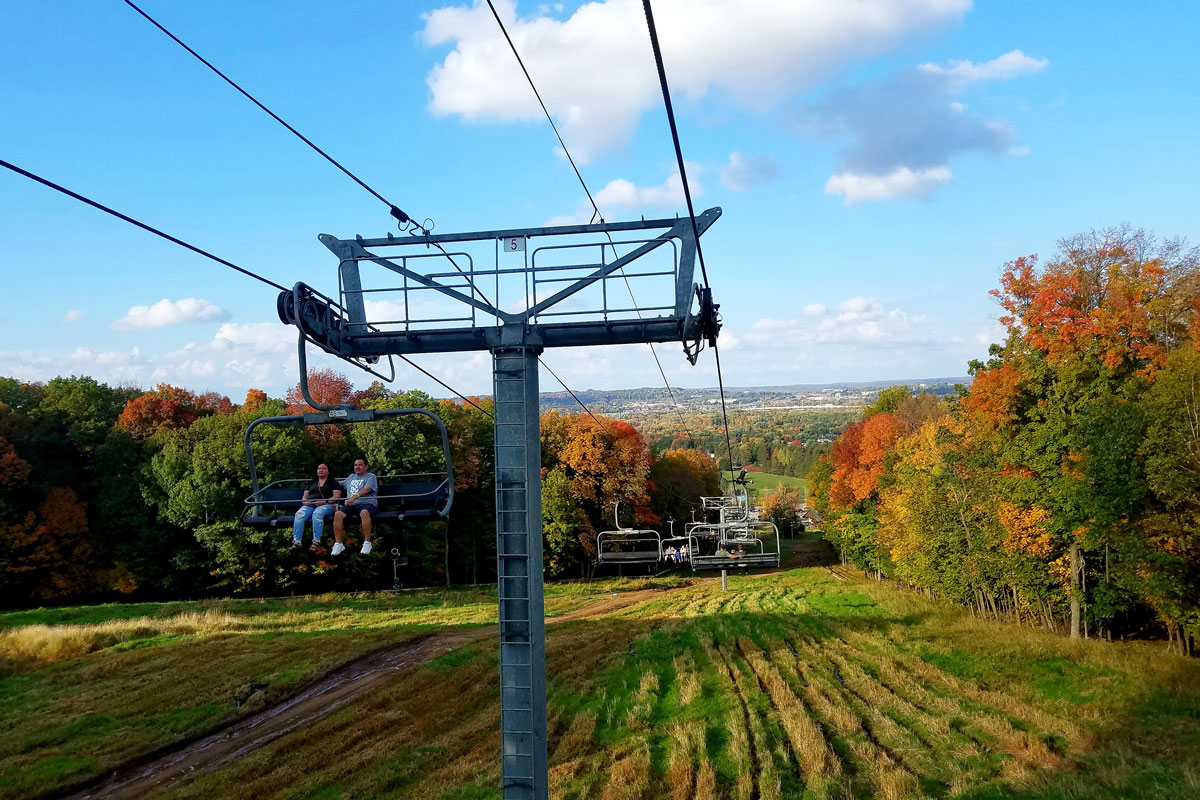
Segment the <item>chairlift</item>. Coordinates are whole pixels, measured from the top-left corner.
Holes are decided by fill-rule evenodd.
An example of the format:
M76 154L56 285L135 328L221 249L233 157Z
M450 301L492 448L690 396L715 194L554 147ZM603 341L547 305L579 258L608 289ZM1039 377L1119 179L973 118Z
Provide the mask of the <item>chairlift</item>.
M618 501L613 509L617 530L603 531L597 535L597 564L656 564L662 560L662 537L658 531L645 529L622 528L617 517Z
M303 494L313 477L280 479L260 487L252 446L252 433L261 424L281 426L309 426L359 424L415 415L427 416L437 427L442 442L443 465L441 471L380 476L377 496L378 512L374 516L374 520L413 521L447 517L453 502L454 486L448 432L440 418L426 409L357 409L350 407L335 407L325 411L287 416L262 417L251 422L244 435L244 443L253 491L244 501L245 506L239 520L242 524L255 529L290 527L295 511L301 507Z
M697 546L691 550L690 562L693 570L714 569L740 569L777 568L780 564L780 542L778 528L771 522L760 522L752 525L747 523L722 526L710 526L707 530L692 531ZM709 534L702 539L698 534Z

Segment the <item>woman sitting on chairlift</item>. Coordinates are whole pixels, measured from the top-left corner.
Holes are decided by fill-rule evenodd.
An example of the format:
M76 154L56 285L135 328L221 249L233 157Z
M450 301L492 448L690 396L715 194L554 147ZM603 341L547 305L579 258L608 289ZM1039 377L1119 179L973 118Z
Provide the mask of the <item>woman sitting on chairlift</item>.
M317 466L317 479L310 484L303 493L301 506L295 513L293 525L293 541L291 549L293 553L301 549L305 524L311 519L313 531L313 536L310 549L315 553L320 549L325 521L333 515L335 508L333 502L343 496L343 487L337 480L330 477L327 465L323 463Z

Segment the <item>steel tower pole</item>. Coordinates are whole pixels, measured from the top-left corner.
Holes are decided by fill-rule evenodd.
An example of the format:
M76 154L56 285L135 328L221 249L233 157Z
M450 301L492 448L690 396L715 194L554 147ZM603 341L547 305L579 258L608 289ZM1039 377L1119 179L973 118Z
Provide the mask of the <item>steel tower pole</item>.
M547 732L540 462L541 458L538 377L538 356L542 348L516 346L493 350L494 369L497 558L499 610L499 646L501 710L502 797L506 800L547 800Z

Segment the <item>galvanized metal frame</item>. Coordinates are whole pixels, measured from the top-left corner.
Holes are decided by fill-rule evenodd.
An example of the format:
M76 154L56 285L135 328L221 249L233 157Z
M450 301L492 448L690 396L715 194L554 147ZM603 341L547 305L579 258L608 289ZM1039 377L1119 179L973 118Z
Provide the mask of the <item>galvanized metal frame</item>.
M342 239L322 234L319 239L339 260L339 302L327 301L328 312L310 308L320 301L303 283L293 288L291 314L281 298L280 317L318 345L365 368L383 356L488 350L493 353L500 662L502 793L505 800L545 800L548 796L544 604L542 557L538 356L545 348L678 341L693 364L704 338L714 340L720 325L710 296L693 282L698 237L722 215L713 207L694 219L680 218L416 236ZM612 278L665 277L665 273L625 273L624 269L665 244L677 249L673 255L675 285L670 304L659 303L642 308L609 308L606 281ZM364 287L359 265L372 263L401 276L406 320L402 331L383 330L367 321ZM375 252L389 249L438 246L495 240L496 268L482 270L464 249L453 250L455 272L421 272L409 262L428 254L388 257ZM581 234L605 234L599 263L570 266L537 265L536 256L552 247L527 252L529 240ZM411 291L434 291L471 308L459 317L416 320L418 326L470 321L458 327L422 328L408 324L408 302ZM573 313L550 310L600 281L604 307L595 319L559 320ZM523 312L506 311L498 306L501 276L523 274L529 302ZM615 244L634 245L632 251L607 262L603 247L612 246L611 233L660 230L653 238ZM505 239L522 239L526 252L523 267L500 269L498 244ZM589 270L546 298L537 297L536 286L565 282L553 274L568 269ZM489 301L476 282L494 278L497 297ZM699 294L702 306L698 314L691 313L692 303ZM667 312L645 318L642 312ZM637 318L618 317L636 311Z

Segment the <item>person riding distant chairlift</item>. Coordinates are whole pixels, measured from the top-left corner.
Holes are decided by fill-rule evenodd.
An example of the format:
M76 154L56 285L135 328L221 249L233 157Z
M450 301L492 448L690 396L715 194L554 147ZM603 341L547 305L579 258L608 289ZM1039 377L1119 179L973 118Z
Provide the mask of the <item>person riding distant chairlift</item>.
M311 550L316 553L321 545L325 521L334 515L335 507L332 501L339 499L343 496L343 487L337 480L330 477L327 465L323 463L318 465L316 472L317 478L305 490L302 496L302 504L295 514L293 525L293 542L291 548L292 553L302 548L304 528L311 518L313 532Z
M730 554L730 558L740 558L745 556L744 547L740 544L735 552Z
M358 513L362 523L364 539L361 551L363 555L370 554L372 547L372 518L378 511L378 482L376 476L368 470L366 459L360 457L354 461L354 473L344 480L346 495L345 505L334 513L334 528L335 544L331 552L332 557L345 552L344 537L344 523L348 514Z
M675 560L677 552L675 547L669 546L664 555L664 560L668 561Z

